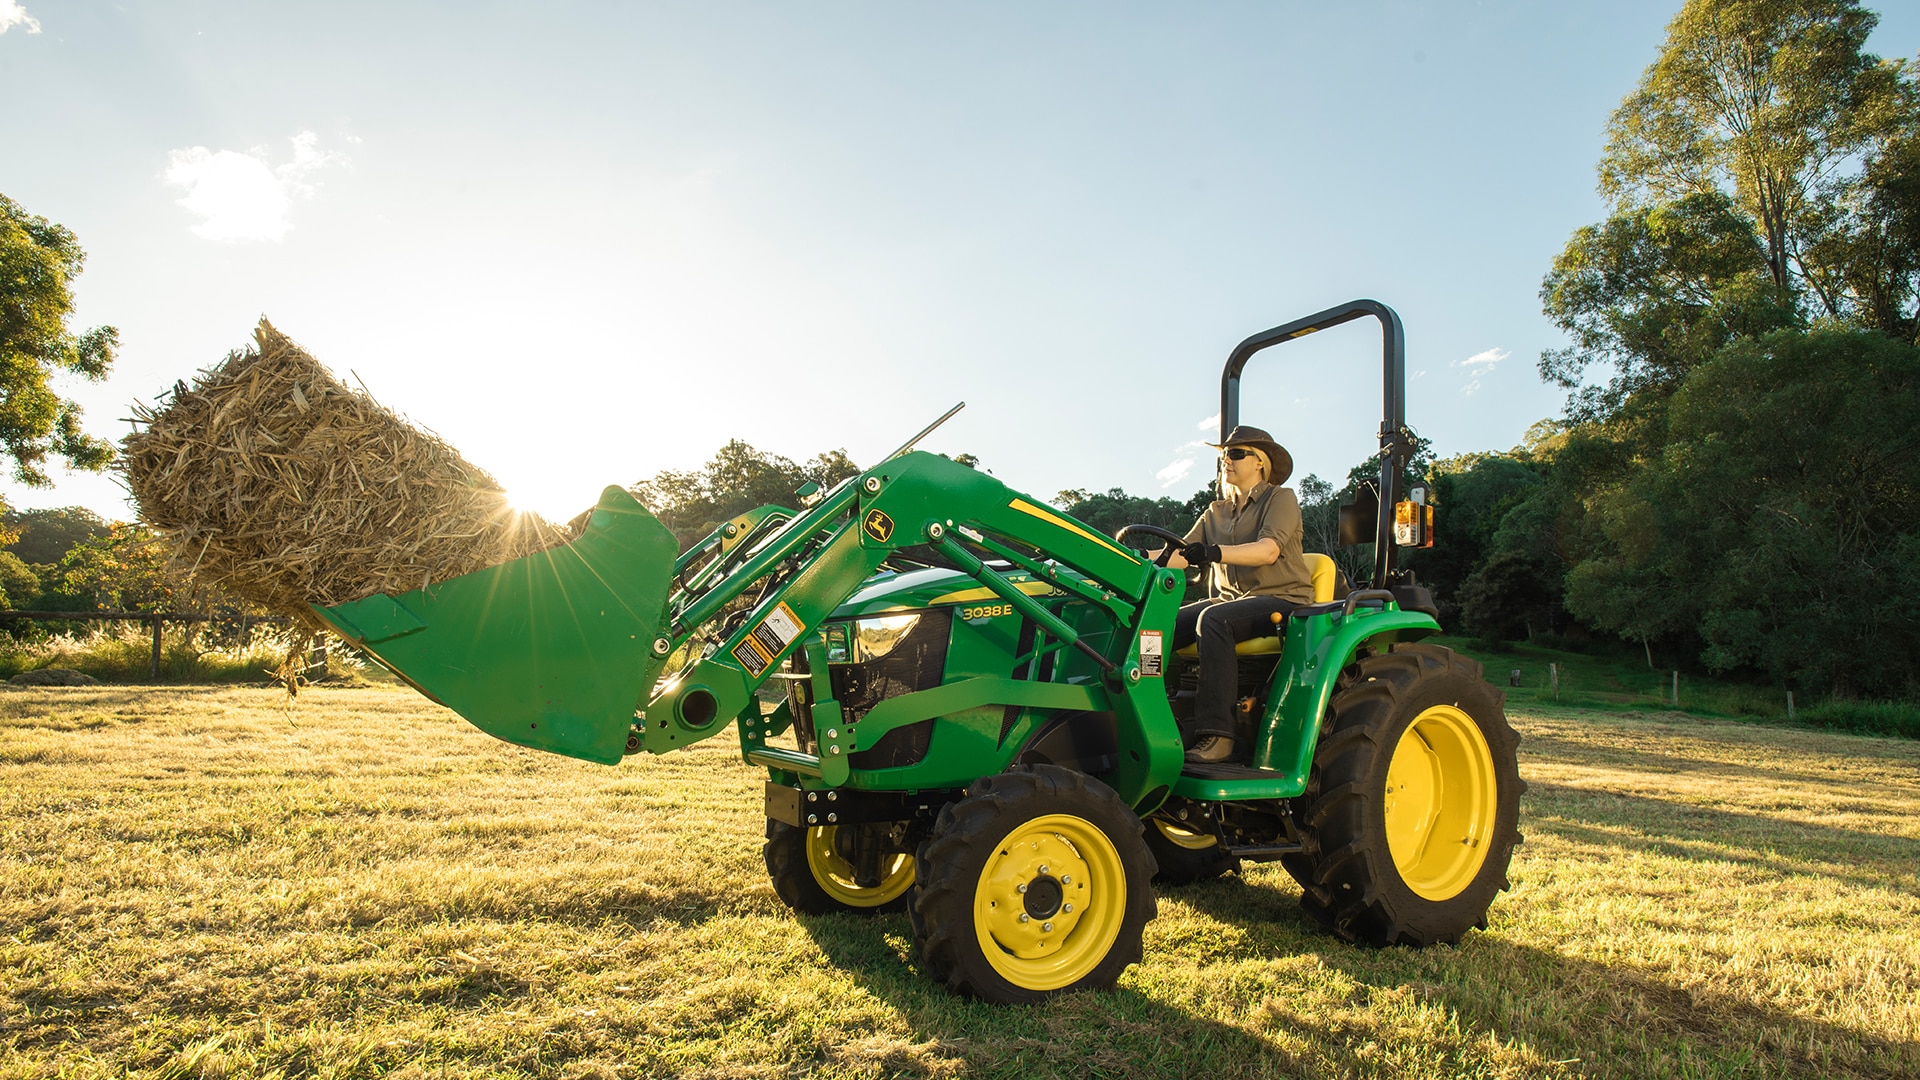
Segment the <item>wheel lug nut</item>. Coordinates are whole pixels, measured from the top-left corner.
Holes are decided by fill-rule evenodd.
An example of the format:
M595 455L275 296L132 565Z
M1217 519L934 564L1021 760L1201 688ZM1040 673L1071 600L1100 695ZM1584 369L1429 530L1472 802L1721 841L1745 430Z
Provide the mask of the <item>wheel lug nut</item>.
M1030 915L1026 913L1021 913L1018 917L1018 922L1025 924L1030 921Z
M1070 903L1063 905L1063 913L1072 913L1075 907Z
M1028 890L1028 885L1025 883L1020 883L1016 885L1016 893L1025 894Z
M1071 879L1070 875L1063 875L1061 881L1063 885L1071 885Z
M1042 928L1043 932L1051 932L1053 929L1053 922L1044 922Z
M1039 873L1043 875L1049 873L1049 867L1044 864L1039 867Z

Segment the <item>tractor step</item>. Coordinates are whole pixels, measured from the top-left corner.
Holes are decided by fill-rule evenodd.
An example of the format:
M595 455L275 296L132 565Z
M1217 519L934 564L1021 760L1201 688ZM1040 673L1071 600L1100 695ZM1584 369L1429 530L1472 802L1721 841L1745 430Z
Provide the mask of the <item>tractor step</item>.
M1289 798L1299 795L1304 789L1304 778L1295 778L1276 771L1229 763L1213 764L1187 763L1172 790L1174 796L1209 802L1238 801L1258 799Z

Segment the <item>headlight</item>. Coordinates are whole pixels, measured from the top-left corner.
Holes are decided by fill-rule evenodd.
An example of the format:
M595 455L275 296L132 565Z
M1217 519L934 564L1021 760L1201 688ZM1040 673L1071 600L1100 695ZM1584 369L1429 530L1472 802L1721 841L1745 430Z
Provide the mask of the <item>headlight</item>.
M867 662L888 655L912 629L921 617L919 613L906 614L858 619L853 624L853 639L852 660L857 663Z

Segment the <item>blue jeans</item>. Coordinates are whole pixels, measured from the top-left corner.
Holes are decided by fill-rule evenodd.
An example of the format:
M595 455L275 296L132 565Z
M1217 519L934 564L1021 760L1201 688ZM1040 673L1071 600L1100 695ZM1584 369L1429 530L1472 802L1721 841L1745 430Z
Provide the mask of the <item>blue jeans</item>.
M1236 734L1232 709L1237 695L1235 643L1279 632L1271 619L1272 613L1290 613L1298 604L1272 596L1253 596L1231 601L1207 599L1185 605L1179 611L1175 626L1173 648L1177 650L1198 640L1199 646L1199 670L1198 693L1191 733L1195 741L1213 735L1231 738Z

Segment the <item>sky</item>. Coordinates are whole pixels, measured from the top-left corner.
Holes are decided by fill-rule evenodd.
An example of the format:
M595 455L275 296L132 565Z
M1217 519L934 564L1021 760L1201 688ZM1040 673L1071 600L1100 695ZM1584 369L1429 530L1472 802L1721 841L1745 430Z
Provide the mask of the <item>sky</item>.
M1678 2L1034 3L408 3L297 5L0 0L0 193L75 232L88 253L73 326L117 326L121 352L105 382L62 381L96 435L123 437L130 409L242 347L263 315L333 369L500 478L518 505L563 519L592 504L601 488L700 465L730 438L799 460L836 447L869 466L958 401L968 406L921 446L974 456L1005 483L1044 499L1070 487L1185 499L1210 479L1222 362L1239 340L1356 297L1392 305L1407 329L1408 423L1442 455L1511 448L1565 399L1535 373L1539 352L1565 343L1539 310L1539 281L1574 229L1604 217L1593 176L1608 115L1654 57ZM1380 412L1379 337L1370 319L1264 352L1246 371L1240 419L1269 429L1295 456L1296 474L1338 478L1375 449ZM18 508L82 505L113 519L133 515L116 481L54 467L49 490L0 482L0 495ZM1920 51L1920 12L1885 11L1869 48L1886 57Z

